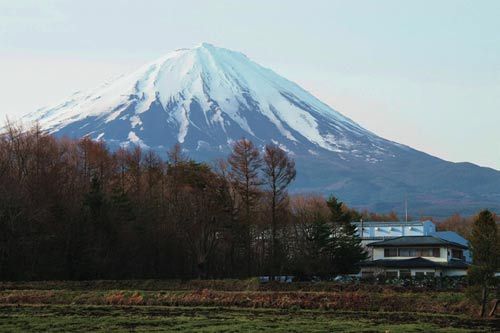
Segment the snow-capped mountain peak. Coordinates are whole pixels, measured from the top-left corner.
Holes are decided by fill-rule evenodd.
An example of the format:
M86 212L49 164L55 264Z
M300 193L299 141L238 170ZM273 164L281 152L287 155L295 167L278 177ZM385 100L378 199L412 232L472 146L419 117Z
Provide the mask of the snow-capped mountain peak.
M442 205L446 201L448 211L473 213L476 209L487 207L499 207L500 172L467 164L453 164L379 137L331 108L294 83L251 60L241 53L203 43L193 48L176 50L130 73L90 91L77 93L55 106L41 109L24 118L25 121L37 121L42 128L57 136L84 137L105 141L112 149L133 144L164 153L176 143L180 143L189 156L200 161L210 161L217 157L227 156L233 142L243 137L250 139L258 146L274 143L287 152L297 161L298 175L294 185L296 189L337 195L350 204L382 211L401 208L405 196L416 214L443 212Z
M184 144L186 150L208 149L225 151L229 143L244 136L260 143L275 141L292 150L297 149L305 151L323 149L333 152L351 152L353 147L366 144L368 139L374 143L380 139L322 102L297 85L272 71L257 64L241 53L218 47L208 43L202 43L193 48L176 50L133 72L85 93L79 93L55 107L42 109L24 119L38 121L42 127L52 133L67 134L71 136L88 136L122 145L133 143L154 149L166 147L177 142ZM374 145L369 150L382 153L381 147Z

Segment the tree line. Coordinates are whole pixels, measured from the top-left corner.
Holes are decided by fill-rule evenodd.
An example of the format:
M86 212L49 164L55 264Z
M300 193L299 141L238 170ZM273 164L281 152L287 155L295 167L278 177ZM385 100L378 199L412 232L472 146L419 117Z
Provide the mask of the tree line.
M37 127L26 130L9 124L0 138L0 280L79 279L191 278L237 278L261 275L327 276L355 271L355 264L366 257L350 222L362 216L333 197L327 200L318 196L289 196L288 189L297 172L293 159L276 145L267 145L261 150L246 138L235 142L228 157L209 164L197 162L186 156L179 145L172 147L164 161L157 153L136 147L112 151L103 143L84 138L79 140L56 138L43 132Z

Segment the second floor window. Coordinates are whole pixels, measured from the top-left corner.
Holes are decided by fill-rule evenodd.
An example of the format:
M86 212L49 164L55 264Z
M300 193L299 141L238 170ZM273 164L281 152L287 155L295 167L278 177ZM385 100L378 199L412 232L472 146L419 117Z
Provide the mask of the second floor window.
M440 248L385 248L384 251L384 257L440 257Z
M464 259L463 251L458 249L452 249L451 253L451 257L454 258L460 259Z
M398 256L398 249L396 248L387 248L385 249L384 250L384 257L394 257Z

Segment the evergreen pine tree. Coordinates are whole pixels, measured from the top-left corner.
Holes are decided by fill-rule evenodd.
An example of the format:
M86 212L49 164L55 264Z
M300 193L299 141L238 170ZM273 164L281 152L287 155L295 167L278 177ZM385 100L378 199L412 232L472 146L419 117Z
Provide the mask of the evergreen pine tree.
M487 210L483 210L476 218L474 222L470 238L470 243L473 259L473 264L469 270L469 278L471 286L481 286L482 291L481 300L481 316L485 315L489 287L496 282L494 275L495 271L499 268L500 258L500 239L498 233L498 229L493 214Z
M98 177L94 176L91 180L90 188L89 192L85 195L83 205L86 219L88 223L87 228L82 228L85 247L83 252L84 262L88 263L89 267L86 274L90 274L87 278L102 278L101 272L105 271L104 267L106 267L108 258L107 244L109 239L111 225L108 218L107 203L102 188L101 183Z
M334 246L334 242L330 227L324 219L319 217L312 223L311 234L311 249L310 254L311 270L313 273L323 277L329 275L331 267L331 260Z
M356 232L355 226L350 223L355 220L356 220L360 217L358 213L352 210L348 210L344 207L343 203L333 196L328 199L327 204L331 213L330 217L332 225L332 237L331 241L334 245L332 260L332 269L333 273L338 274L354 273L356 270L356 265L358 262L367 258L367 254L361 245L361 241Z
M355 273L357 270L357 263L367 258L367 254L362 245L360 237L357 235L355 227L351 222L341 222L340 224L336 224L334 234L336 243L334 259L334 273L340 274Z

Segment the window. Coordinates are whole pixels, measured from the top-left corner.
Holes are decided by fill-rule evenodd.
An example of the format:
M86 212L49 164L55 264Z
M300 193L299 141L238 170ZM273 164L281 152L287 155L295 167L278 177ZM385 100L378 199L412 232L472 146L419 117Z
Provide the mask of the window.
M399 272L400 279L401 278L410 278L411 276L411 271L408 269L401 269Z
M439 257L440 255L440 249L438 248L419 248L417 252L417 256L426 257Z
M386 278L397 278L398 276L398 272L396 271L386 271L385 276L386 274Z
M399 248L397 249L385 249L384 256L389 257L399 256L400 257L440 257L440 248Z
M387 248L385 249L384 250L384 257L397 257L398 255L398 249L396 248Z
M415 276L417 279L421 279L424 278L425 274L425 272L417 272L416 271Z
M420 248L422 249L418 249L418 254L416 255L424 257L429 257L433 256L433 249L431 248Z
M435 272L426 272L426 276L431 277L435 277Z
M464 259L463 252L462 250L458 249L452 249L451 253L451 257L454 258L460 259Z
M399 251L399 256L402 257L409 257L410 255L410 249L408 248L400 248Z

